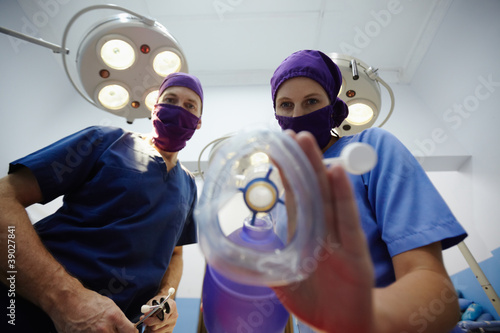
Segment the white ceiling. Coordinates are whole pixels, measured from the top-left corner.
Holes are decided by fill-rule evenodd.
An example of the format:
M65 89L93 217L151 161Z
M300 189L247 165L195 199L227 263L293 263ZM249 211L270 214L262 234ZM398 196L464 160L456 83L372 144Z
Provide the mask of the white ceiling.
M289 54L300 49L318 49L325 52L348 53L379 69L379 73L386 81L396 83L408 83L417 69L450 5L451 0L434 1L384 0L227 0L118 0L113 3L152 17L165 26L181 45L187 58L190 72L198 76L205 86L216 85L230 85L267 84L274 69ZM44 25L41 20L37 31L39 36L54 43L61 43L62 32L69 19L80 9L100 2L95 0L82 2L54 0L51 6L42 7L39 2L28 0L17 0L28 18L45 13L49 19ZM85 19L90 21L96 19L88 13Z
M310 48L327 52L348 53L385 72L386 80L406 82L410 81L449 6L449 1L400 1L366 0L344 1L324 0L303 1L276 0L272 1L260 0L220 0L204 1L196 0L169 2L158 0L147 0L146 3L151 14L169 29L179 41L187 54L191 71L204 79L205 84L235 84L262 83L267 84L274 68L288 55L296 50Z

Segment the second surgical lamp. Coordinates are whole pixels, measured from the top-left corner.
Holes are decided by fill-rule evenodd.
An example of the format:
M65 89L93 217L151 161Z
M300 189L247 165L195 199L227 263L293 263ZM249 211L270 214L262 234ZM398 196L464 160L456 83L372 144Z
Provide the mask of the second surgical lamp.
M380 85L384 86L389 94L391 102L390 108L384 120L377 126L382 127L390 117L394 108L394 96L392 90L388 84L378 76L377 69L373 68L362 61L352 56L334 53L330 53L329 55L341 71L342 77L342 85L338 97L346 103L349 109L349 115L335 131L340 136L345 136L358 133L363 130L374 126L381 112L381 96Z

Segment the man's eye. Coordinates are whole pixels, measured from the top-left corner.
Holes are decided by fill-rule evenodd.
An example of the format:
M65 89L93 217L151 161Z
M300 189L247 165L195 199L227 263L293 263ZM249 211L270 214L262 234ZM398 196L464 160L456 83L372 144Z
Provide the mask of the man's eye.
M175 102L173 98L171 98L165 97L163 100L164 103L170 104L174 104Z

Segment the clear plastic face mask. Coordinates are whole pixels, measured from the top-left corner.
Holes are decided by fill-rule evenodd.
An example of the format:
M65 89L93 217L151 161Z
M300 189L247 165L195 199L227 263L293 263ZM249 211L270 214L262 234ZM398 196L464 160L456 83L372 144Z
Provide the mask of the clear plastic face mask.
M324 236L323 207L319 199L320 193L315 174L307 158L294 140L284 133L263 129L259 130L244 131L224 141L216 153L205 175L205 181L195 215L199 228L199 243L209 265L232 280L253 285L272 286L289 284L306 278L311 272L306 262L314 257L314 252L320 245L320 239Z

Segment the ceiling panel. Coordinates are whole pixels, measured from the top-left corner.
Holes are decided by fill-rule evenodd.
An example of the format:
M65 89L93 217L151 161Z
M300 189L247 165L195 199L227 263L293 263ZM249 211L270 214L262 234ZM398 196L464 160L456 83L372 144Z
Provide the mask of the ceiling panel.
M391 0L315 0L311 1L291 0L187 0L179 1L167 0L117 0L113 3L152 17L165 26L179 42L186 53L190 72L203 78L206 85L268 84L270 74L285 57L294 51L307 48L319 49L325 52L348 53L383 71L397 73L391 82L409 82L431 42L438 27L452 0L395 1ZM18 0L28 19L39 13L45 13L48 20L35 31L38 36L60 44L65 26L70 18L80 9L100 1L94 0L84 2L69 2L50 9L44 9L42 3L29 0ZM78 31L79 26L89 25L104 13L92 12L81 18L73 31ZM78 43L79 38L72 38L72 42ZM105 11L107 16L113 11ZM71 49L78 47L71 44Z
M181 44L188 57L191 70L248 70L268 68L275 65L285 55L300 48L313 48L318 26L318 18L316 14L297 14L297 15L282 17L257 17L253 19L229 20L222 21L205 19L197 21L199 25L193 26L189 21L181 20L170 20L169 29L175 36ZM158 21L162 22L166 21L161 17L157 17ZM197 38L192 38L193 34Z
M304 12L319 11L324 6L325 0L311 0L307 1L299 0L254 0L250 1L238 0L186 0L180 1L146 0L150 13L160 16L170 15L191 16L213 16L223 20L228 19L239 19L243 16L267 13L277 13Z

